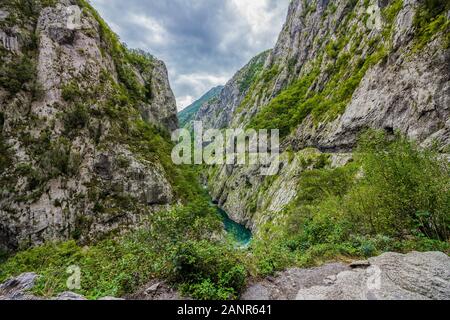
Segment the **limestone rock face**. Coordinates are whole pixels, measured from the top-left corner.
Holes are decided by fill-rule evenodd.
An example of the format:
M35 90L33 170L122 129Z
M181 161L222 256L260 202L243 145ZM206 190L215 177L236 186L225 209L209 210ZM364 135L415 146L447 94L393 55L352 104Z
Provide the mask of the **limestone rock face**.
M151 99L149 104L142 104L140 107L144 119L155 124L164 126L165 127L172 131L178 128L178 124L177 109L175 97L170 87L167 69L163 61L155 59L153 67L150 75L144 75L142 76L147 77L150 84Z
M244 300L276 299L303 300L450 300L450 259L446 254L438 252L431 252L423 253L413 252L405 255L396 253L386 253L378 257L369 259L369 265L364 264L353 270L343 264L330 264L311 269L291 269L279 274L274 278L250 285L243 295Z
M267 55L262 69L258 71L247 91L240 95L231 92L237 92L235 82L231 79L218 101L205 107L197 116L197 120L202 120L207 128L240 128L249 126L278 97L295 87L307 83L304 93L285 98L280 104L280 110L292 99L292 113L302 107L306 110L282 140L282 159L288 159L291 151L298 153L305 149L312 148L329 155L332 167L344 165L351 159L351 153L361 132L370 128L385 131L389 134L400 132L424 146L437 145L443 153L448 152L450 144L450 50L446 44L445 31L438 32L420 47L414 22L423 2L416 0L394 1L332 1L314 0L310 1L294 0L290 4L286 21L275 46ZM256 230L260 224L272 219L296 196L297 173L302 171L301 162L293 163L283 160L283 169L272 179L253 176L261 168L236 166L225 166L211 170L209 181L213 196L224 209L235 219L246 224ZM339 85L350 79L357 79L348 87L338 92ZM304 107L299 104L316 93L318 97ZM269 117L274 113L288 112L276 110L263 114ZM347 65L336 77L334 72L343 65ZM351 91L347 98L343 98L346 89ZM316 110L321 102L325 105L320 111ZM337 92L342 96L338 99L332 99ZM235 77L247 70L247 65ZM340 104L339 111L332 111ZM280 126L285 124L276 122Z
M248 92L251 84L260 70L263 66L270 52L271 51L265 51L254 58L244 67L239 71L235 75L225 86L218 97L202 106L198 112L195 118L196 121L202 121L204 127L208 129L213 128L222 129L230 126L234 118L235 113Z
M370 267L353 271L348 271L338 274L335 281L328 286L315 286L300 290L297 295L297 300L431 300L450 300L450 259L446 254L437 252L420 253L414 252L407 255L388 253L378 257L369 259Z
M125 49L89 6L85 7L75 0L62 0L53 5L34 0L30 12L24 12L13 0L0 3L0 70L2 77L0 84L0 146L4 147L8 161L0 165L0 248L12 250L49 241L74 239L88 241L138 227L146 215L168 208L177 201L165 170L155 155L159 150L148 151L142 147L145 143L150 144L151 135L158 136L157 130L170 132L178 127L175 99L169 83L167 71L163 62L146 53ZM159 128L151 132L142 128L148 124ZM21 71L13 71L18 65ZM79 20L74 13L80 12ZM7 19L8 14L16 19Z
M4 283L0 285L0 300L39 300L36 298L26 292L30 290L34 287L35 282L38 277L38 275L34 273L25 273L17 277L10 279Z

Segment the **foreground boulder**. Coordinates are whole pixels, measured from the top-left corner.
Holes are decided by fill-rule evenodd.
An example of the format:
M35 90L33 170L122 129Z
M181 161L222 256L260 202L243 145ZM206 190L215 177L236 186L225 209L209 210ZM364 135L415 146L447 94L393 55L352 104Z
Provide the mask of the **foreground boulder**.
M312 269L291 269L281 273L272 279L268 279L251 285L241 297L245 300L281 300L285 299L294 300L408 300L450 300L450 257L444 253L436 252L423 253L413 252L408 254L386 253L376 258L372 258L365 262L352 263L349 267L342 264L330 264Z
M34 273L25 273L17 277L10 279L4 283L0 285L0 300L38 300L40 299L26 292L30 290L34 287L36 279L38 278L38 275Z

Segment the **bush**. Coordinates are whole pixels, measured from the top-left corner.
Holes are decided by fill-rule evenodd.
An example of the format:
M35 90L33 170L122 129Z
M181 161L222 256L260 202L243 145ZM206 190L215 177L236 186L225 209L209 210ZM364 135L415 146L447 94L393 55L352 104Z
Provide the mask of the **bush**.
M450 4L448 1L434 0L424 0L418 10L414 18L414 25L416 29L414 51L418 51L424 47L428 43L433 40L435 35L443 31L448 40L448 35L450 26L450 22L447 16L447 13L450 8ZM449 41L444 39L444 48L448 46L445 41Z
M34 81L36 77L36 70L35 65L31 59L26 56L22 56L21 58L16 58L16 60L6 64L2 64L0 68L0 86L4 87L12 96L16 94L23 89L25 84L29 83Z
M346 199L348 209L356 220L366 222L368 228L373 233L381 233L398 237L407 234L414 234L418 232L430 238L444 241L450 239L450 198L448 194L450 187L450 167L448 162L431 149L420 149L418 145L399 135L392 142L384 133L370 132L362 138L358 152L360 156L364 174L363 178Z
M77 103L73 109L67 112L63 116L64 126L65 130L65 134L71 136L73 131L85 128L89 122L89 112L86 106L82 104Z
M307 266L343 256L362 257L370 257L385 251L437 250L442 251L450 251L450 196L450 166L447 160L432 149L421 149L417 144L398 134L394 138L382 132L370 131L362 136L355 154L355 161L342 168L327 168L307 170L301 173L297 197L285 211L278 231L269 221L269 227L261 229L263 241L256 240L253 246L257 274L265 275L294 264Z
M63 86L61 94L63 99L68 102L72 102L79 101L82 97L82 93L80 88L77 82L75 81L71 81Z
M191 242L181 243L176 249L173 255L172 260L174 271L172 278L175 282L181 283L180 287L183 293L190 295L195 299L206 300L216 299L225 300L238 298L241 291L245 284L246 278L246 270L244 266L239 260L235 250L231 247L219 245L214 245L207 241L201 241L199 242Z

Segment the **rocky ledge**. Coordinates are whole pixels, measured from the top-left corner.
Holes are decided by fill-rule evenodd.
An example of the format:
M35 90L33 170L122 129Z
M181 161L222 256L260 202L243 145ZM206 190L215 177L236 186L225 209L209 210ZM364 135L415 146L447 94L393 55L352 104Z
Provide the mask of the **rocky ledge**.
M243 300L389 300L450 300L450 257L444 253L436 252L421 253L413 252L408 254L386 253L376 258L372 258L367 261L357 261L348 266L340 263L328 264L321 267L310 269L290 269L271 278L250 285L242 297Z

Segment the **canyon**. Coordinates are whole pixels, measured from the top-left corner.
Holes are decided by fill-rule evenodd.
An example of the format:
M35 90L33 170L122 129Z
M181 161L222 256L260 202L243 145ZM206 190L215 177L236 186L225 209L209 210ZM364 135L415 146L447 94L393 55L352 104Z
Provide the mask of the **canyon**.
M165 63L147 52L125 47L87 0L10 0L0 3L0 281L0 299L110 299L114 296L132 299L178 299L183 296L204 299L450 299L449 246L450 73L449 8L445 1L413 0L292 0L289 7L286 20L274 48L256 55L223 86L215 87L179 114ZM201 121L205 129L278 129L281 137L281 156L277 175L263 175L265 166L229 164L210 166L175 165L171 158L171 133L181 126L192 131L194 121ZM79 264L84 278L82 287L75 293L66 291L66 267ZM381 284L374 289L368 285L373 270L379 270ZM81 14L77 24L72 24L73 9Z

